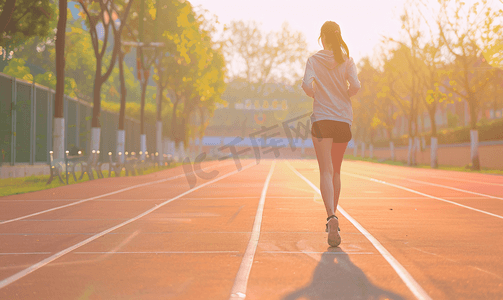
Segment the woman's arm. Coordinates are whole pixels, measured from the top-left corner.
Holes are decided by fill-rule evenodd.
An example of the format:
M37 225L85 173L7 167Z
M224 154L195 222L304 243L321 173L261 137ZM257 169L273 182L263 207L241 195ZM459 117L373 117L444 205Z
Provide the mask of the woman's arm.
M357 69L353 59L351 57L350 59L348 69L348 77L349 86L348 93L349 97L351 97L357 94L357 93L361 87L360 80L359 82L358 76Z
M306 67L304 77L302 81L302 87L306 94L310 97L314 98L314 90L315 74L313 69L312 64L310 59L307 60Z
M302 87L308 97L314 98L314 87L315 81L313 80L312 79L311 84L308 84L304 81L302 81Z

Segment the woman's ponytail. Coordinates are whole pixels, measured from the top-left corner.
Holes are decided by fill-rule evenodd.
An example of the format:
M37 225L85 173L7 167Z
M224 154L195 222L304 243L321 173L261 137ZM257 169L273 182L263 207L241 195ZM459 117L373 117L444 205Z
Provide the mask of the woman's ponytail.
M332 21L328 21L324 23L321 29L320 38L323 34L325 37L325 42L331 46L334 55L334 59L340 64L344 63L343 51L344 49L344 53L349 59L349 50L347 45L342 38L340 27L338 24Z

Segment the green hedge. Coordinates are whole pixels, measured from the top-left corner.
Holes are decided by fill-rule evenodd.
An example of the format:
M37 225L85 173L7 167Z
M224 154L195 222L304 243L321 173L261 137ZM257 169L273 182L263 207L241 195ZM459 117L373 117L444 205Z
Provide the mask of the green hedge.
M437 134L439 144L451 144L470 143L470 127L459 127L457 128L439 130ZM490 141L503 140L503 119L496 120L482 122L478 124L479 138L479 142ZM406 146L408 145L408 135L401 136L403 137L393 139L395 147ZM389 140L381 140L374 142L374 147L389 147ZM426 145L430 145L431 131L420 135L425 137Z

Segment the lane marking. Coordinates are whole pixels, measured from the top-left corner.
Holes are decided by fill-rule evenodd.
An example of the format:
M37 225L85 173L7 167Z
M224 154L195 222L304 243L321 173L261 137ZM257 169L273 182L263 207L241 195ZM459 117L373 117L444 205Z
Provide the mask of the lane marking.
M36 255L51 254L51 252L29 252L25 253L0 253L0 255Z
M242 299L246 298L246 293L249 276L253 262L260 235L260 231L265 200L268 187L276 164L276 160L273 160L270 170L263 187L255 219L251 236L247 247L238 271L231 291L230 300L237 299Z
M98 252L75 252L72 254L105 254L109 255L116 254L226 254L239 253L239 251L128 251L102 252L96 251Z
M21 222L61 222L65 221L72 222L91 221L116 221L127 220L127 218L122 218L118 219L37 219L25 220L21 220Z
M481 196L494 199L503 200L503 198L501 197L494 196L481 193L474 192L462 189L460 189L448 186L433 183L417 180L411 179L407 179L405 180L417 183L426 184L428 185L440 187L453 190L462 192L479 196Z
M464 262L462 262L452 259L445 257L445 256L430 252L423 250L420 249L415 247L411 247L411 248L424 253L442 258L448 261L461 265L467 266L469 267L485 273L496 277L500 279L503 279L503 277L500 276L496 274L486 270L470 265L468 265Z
M458 191L465 193L476 195L480 196L499 200L503 200L503 198L501 197L494 196L481 193L474 192L466 190L453 187L424 181L413 179L383 174L380 173L377 175L396 179L406 180L408 181L417 183L430 185L453 190ZM376 172L372 172L370 173L374 173ZM341 174L344 173L343 171Z
M1 289L16 281L37 270L62 256L103 236L110 232L122 227L135 221L166 205L167 204L199 189L207 185L225 178L245 170L255 165L257 165L252 163L242 168L241 171L237 170L231 172L214 179L213 180L202 184L180 194L130 219L122 223L101 232L61 251L15 274L0 281L0 289Z
M374 246L392 267L409 289L414 295L417 299L426 300L431 300L431 298L426 292L415 280L410 274L391 254L386 248L361 225L353 218L341 207L338 204L338 208L342 215L352 223ZM287 160L286 162L291 170L301 178L317 192L321 195L321 190L317 187L310 181L296 170Z
M379 183L390 186L407 191L427 197L433 199L441 201L465 208L492 216L502 219L503 219L503 216L502 216L478 209L451 201L438 197L427 194L398 185L390 183L380 180L369 177L345 172L341 172L341 174L342 174L354 177L371 181Z
M326 252L308 251L262 251L258 253L262 253L279 254L321 254L336 255L340 255L359 254L374 254L376 253L370 252L330 252L324 251Z
M75 201L79 199L50 199L46 200L36 199L0 199L0 202L64 202Z
M0 221L0 225L1 225L21 220L42 214L49 212L55 211L63 208L70 207L76 205L93 200L108 196L120 193L137 188L151 185L168 181L180 178L185 176L185 174L181 174L176 176L165 179L155 181L137 185L126 188L112 192L85 199L65 205L49 209L35 213L8 220ZM199 170L191 173L201 172L204 170ZM225 163L221 165L225 165L229 163ZM221 166L220 164L216 166Z
M492 185L499 186L503 186L503 184L489 182L477 181L468 180L456 178L456 179L451 178L447 177L437 176L428 175L428 177L443 179L445 179L453 181L457 181L474 183L481 184Z
M483 184L499 186L503 186L503 184L490 182L477 181L469 180L464 179L456 178L455 179L451 177L438 176L427 174L428 177L434 178L445 179L453 181L469 182L472 183ZM438 171L445 171L450 172L447 170L435 170ZM490 176L492 174L479 174L482 175L488 175ZM456 172L454 171L449 171L452 172Z
M251 234L251 232L243 231L228 231L224 232L204 231L193 232L183 231L168 231L164 232L142 232L141 235L154 235L177 234L202 234L206 235L211 234ZM42 235L46 236L57 235L92 235L96 234L95 232L85 233L75 233L72 232L68 233L0 233L0 236L37 236ZM302 232L294 231L264 231L261 235L274 234L311 234L319 234L319 231L300 231ZM131 234L130 232L112 232L108 235L124 235ZM362 234L359 232L346 232L343 234Z

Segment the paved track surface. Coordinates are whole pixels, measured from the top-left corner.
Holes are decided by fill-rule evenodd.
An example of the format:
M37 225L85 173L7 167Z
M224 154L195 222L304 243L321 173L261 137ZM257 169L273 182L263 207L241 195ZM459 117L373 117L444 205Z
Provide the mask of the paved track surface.
M139 177L109 178L37 192L0 198L0 299L244 299L459 299L503 299L503 177L345 161L342 168L342 190L339 210L342 244L335 248L328 247L324 230L326 214L319 192L319 171L315 160L249 160L242 160L243 169L238 171L233 161L203 162L204 171L218 170L219 176L206 180L197 177L197 185L191 189L181 167Z

